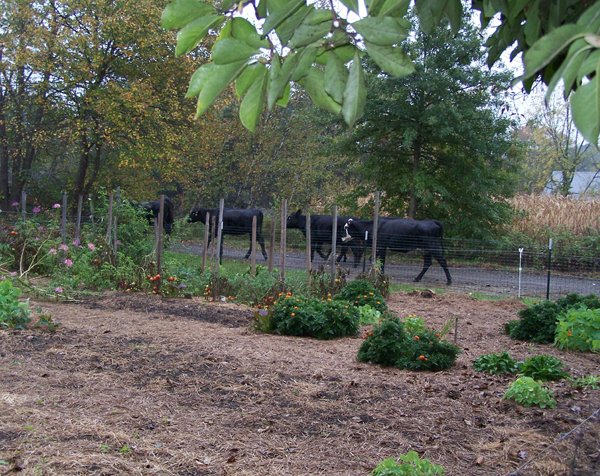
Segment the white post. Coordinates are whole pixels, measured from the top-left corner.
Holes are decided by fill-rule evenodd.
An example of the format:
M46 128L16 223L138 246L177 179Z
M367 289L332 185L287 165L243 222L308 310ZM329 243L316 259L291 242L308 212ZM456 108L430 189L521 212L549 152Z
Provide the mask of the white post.
M521 285L522 265L522 256L524 249L522 247L518 249L519 253L519 258L518 279L518 298L521 298Z

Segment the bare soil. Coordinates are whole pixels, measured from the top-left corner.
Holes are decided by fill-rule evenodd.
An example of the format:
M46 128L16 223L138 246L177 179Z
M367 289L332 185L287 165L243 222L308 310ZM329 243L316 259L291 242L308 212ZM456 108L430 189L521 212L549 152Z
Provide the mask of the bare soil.
M114 293L81 303L31 303L50 313L61 325L55 334L38 330L0 331L0 475L16 473L31 475L118 475L366 475L384 458L397 456L413 449L431 461L444 466L448 475L596 475L600 473L599 424L600 391L578 391L565 382L551 383L559 406L555 409L524 408L501 398L512 377L497 377L475 372L471 362L481 354L506 350L519 359L546 352L562 359L574 377L599 373L600 355L558 351L552 347L514 341L503 334L502 325L515 317L522 304L516 301L477 301L466 295L396 294L389 305L399 315L415 314L424 317L429 325L440 329L447 320L458 318L458 332L447 335L464 350L453 369L437 373L420 373L359 363L355 359L362 337L325 341L259 334L252 329L253 311L241 305L208 303L197 299L162 299L156 296Z

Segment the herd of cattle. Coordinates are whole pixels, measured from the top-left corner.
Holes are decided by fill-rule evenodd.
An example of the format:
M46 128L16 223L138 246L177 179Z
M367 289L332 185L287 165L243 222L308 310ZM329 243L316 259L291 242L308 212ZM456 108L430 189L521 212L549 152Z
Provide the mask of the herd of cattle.
M380 217L377 228L376 258L380 261L384 273L387 251L406 252L418 249L422 250L424 260L422 270L413 281L419 282L431 265L433 258L437 260L444 272L449 286L452 280L443 251L443 224L436 220L418 220L388 217ZM337 261L346 260L348 251L352 250L355 268L367 250L372 248L374 222L347 216L338 216L336 226L336 246L339 250ZM241 209L225 208L223 212L220 259L222 259L224 235L250 235L250 246L245 256L246 260L250 256L252 247L251 238L253 216L256 217L257 228L256 239L261 248L263 258L268 260L262 231L263 213L258 209ZM323 247L331 244L333 237L333 215L310 215L311 260L313 260L315 251L326 261L332 251L323 252ZM206 225L206 216L218 218L219 208L210 209L194 207L189 214L188 223L201 222ZM299 210L287 217L286 227L290 229L298 229L306 236L306 216ZM174 213L172 201L165 196L163 218L163 222L166 233L171 234L174 221ZM142 206L150 223L158 217L160 205L158 201L144 202ZM209 244L215 235L215 219L209 217Z

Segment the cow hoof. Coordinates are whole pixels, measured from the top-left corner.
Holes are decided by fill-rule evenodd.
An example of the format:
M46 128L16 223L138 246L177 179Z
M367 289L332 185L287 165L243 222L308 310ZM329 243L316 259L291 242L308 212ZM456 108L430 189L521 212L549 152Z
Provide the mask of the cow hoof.
M450 279L448 282L447 280L447 284L449 287L452 283L452 282Z

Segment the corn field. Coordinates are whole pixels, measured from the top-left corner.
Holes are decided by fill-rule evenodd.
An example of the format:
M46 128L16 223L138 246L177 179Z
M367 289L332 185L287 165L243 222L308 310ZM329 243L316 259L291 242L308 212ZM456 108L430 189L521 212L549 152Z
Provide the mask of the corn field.
M518 195L509 201L520 214L510 226L510 231L519 232L537 238L537 234L543 233L547 235L548 230L559 232L569 232L577 236L582 236L600 232L600 198L592 199L577 199L561 196L535 195Z

